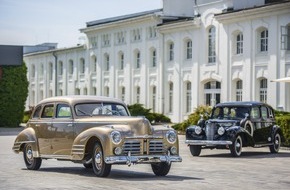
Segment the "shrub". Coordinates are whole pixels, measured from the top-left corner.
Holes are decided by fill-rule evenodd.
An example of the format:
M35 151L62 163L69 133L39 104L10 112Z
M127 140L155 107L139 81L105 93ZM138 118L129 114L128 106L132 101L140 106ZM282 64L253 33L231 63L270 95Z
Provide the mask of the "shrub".
M284 115L276 117L276 121L277 125L279 125L281 127L285 141L283 144L285 146L290 146L290 115L288 114L289 115Z
M26 74L27 74L27 69L24 62L21 66L2 66L3 75L0 81L0 122L0 127L18 127L21 122L22 121L25 107L25 102L27 98L28 92L28 82Z
M169 118L162 114L156 113L150 113L151 109L148 109L144 108L142 104L140 104L136 103L138 104L129 105L128 108L132 116L144 116L152 123L166 122L167 123L171 122Z
M176 130L183 131L185 131L186 128L191 125L196 125L199 119L200 119L200 115L203 115L205 119L208 119L209 115L211 112L212 108L209 106L200 106L196 108L195 108L194 112L188 116L188 119L181 123L173 125L172 127Z

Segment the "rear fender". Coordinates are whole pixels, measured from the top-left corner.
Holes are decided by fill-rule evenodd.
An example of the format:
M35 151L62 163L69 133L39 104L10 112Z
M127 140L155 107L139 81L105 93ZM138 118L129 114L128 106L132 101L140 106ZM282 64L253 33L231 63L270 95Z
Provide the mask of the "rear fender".
M17 135L16 140L15 138L14 144L12 150L16 153L22 152L25 144L29 143L30 144L31 144L33 152L33 156L35 157L39 157L38 144L37 138L36 137L35 130L32 128L27 128L25 129Z

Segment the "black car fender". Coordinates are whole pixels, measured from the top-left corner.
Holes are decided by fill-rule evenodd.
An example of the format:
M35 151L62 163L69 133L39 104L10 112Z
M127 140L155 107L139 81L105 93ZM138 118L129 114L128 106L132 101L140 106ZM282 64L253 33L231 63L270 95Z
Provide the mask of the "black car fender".
M255 143L253 138L245 128L238 126L232 126L234 127L229 127L227 130L227 132L232 142L233 141L234 141L237 136L240 135L243 141L243 144L246 146L253 146L254 144Z
M276 133L279 133L281 137L281 141L284 142L285 142L285 137L283 135L282 129L279 127L281 126L275 125L272 127L271 135L271 139L274 139L274 137Z

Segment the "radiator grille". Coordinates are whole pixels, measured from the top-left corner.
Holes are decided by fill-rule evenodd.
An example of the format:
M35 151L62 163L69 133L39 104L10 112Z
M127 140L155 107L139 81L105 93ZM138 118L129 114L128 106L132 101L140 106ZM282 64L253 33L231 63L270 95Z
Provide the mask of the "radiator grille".
M207 140L214 140L214 137L216 133L217 129L216 125L214 124L216 123L210 123L206 125L206 134Z
M147 155L151 154L152 155L157 154L161 154L166 153L163 142L162 141L146 139L143 139L139 140L134 140L126 141L123 145L123 152L124 154L128 154L129 150L131 153L131 155L147 154Z

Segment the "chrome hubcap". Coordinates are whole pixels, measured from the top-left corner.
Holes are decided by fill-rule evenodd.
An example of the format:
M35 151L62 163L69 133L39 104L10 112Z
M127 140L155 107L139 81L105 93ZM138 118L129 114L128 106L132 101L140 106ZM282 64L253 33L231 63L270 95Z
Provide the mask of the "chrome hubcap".
M101 169L102 165L102 153L100 152L96 152L94 161L95 163L96 168L99 170Z
M31 160L33 157L32 150L30 148L27 152L27 158Z

